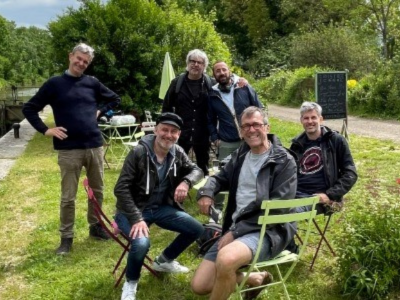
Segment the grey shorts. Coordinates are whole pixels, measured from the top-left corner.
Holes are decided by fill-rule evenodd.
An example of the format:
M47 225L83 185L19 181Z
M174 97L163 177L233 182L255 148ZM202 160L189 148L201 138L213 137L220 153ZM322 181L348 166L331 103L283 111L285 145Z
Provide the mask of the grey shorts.
M258 231L253 233L249 233L234 240L239 241L245 244L251 250L252 254L252 259L255 256L260 235ZM271 243L267 235L264 235L264 239L258 261L263 261L269 259L271 255ZM207 253L205 254L204 259L215 262L218 254L218 239L211 247Z

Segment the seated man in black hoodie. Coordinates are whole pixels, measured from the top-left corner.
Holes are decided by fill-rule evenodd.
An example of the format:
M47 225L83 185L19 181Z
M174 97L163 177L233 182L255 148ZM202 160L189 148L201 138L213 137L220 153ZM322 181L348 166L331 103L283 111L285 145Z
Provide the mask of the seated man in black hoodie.
M191 186L203 178L203 171L191 161L181 147L176 144L181 132L183 123L181 118L173 113L163 113L159 118L153 135L146 135L139 141L139 145L130 152L125 161L119 178L114 191L117 201L117 213L115 219L120 229L133 240L127 262L126 281L123 287L121 300L134 300L142 266L146 255L150 247L150 225L154 223L159 227L179 233L176 237L155 260L152 268L159 272L180 273L187 273L189 269L179 264L175 259L204 232L202 224L182 210L181 204L186 197Z
M298 182L296 198L300 198L309 197L313 195L318 195L320 199L317 208L318 213L323 213L332 206L340 206L344 195L348 193L357 180L356 168L347 142L345 138L337 132L330 129L322 124L323 119L321 106L317 103L313 102L304 102L300 109L300 120L305 131L292 140L290 149L296 154L298 166ZM309 210L309 207L305 207L298 210Z

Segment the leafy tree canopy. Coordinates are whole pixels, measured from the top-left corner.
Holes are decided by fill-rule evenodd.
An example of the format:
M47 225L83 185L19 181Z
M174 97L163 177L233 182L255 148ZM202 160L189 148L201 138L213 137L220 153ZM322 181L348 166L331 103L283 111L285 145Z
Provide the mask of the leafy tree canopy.
M176 74L185 70L185 59L188 51L197 48L204 50L208 54L210 61L220 58L230 63L230 55L228 49L214 29L213 23L196 12L186 14L173 3L163 9L153 1L141 0L111 0L104 5L98 0L82 0L82 5L77 9L70 8L56 21L49 23L49 29L53 37L54 56L58 62L65 62L58 67L62 70L67 63L67 54L76 43L85 42L95 48L95 58L87 73L92 73L108 86L124 97L124 110L135 109L158 109L161 102L158 98L158 94L161 78L163 60L166 52L169 51Z
M11 22L0 16L0 78L9 83L18 85L23 84L30 84L38 82L49 76L49 71L52 69L50 53L50 36L48 31L34 27L24 27L16 28L15 22Z

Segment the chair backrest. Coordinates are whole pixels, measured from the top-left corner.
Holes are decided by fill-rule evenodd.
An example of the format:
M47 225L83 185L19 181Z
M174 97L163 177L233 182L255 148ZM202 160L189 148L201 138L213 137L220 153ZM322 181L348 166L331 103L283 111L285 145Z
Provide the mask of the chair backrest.
M150 127L154 127L156 126L156 122L152 121L147 121L149 122L142 122L141 127L143 128Z
M145 111L145 115L147 123L148 122L152 122L152 116L150 111L146 110Z
M264 200L262 203L261 208L265 210L264 215L260 216L258 220L258 224L262 226L261 232L265 232L267 225L272 224L279 224L291 222L303 221L307 221L307 226L306 235L303 242L303 245L300 250L299 256L301 256L304 250L308 240L310 232L312 222L317 214L316 205L319 201L319 196L314 196L315 197L284 200ZM311 206L311 210L304 212L294 212L294 209L298 207L303 207L304 206ZM285 213L281 214L276 214L277 210L284 210Z
M156 124L157 123L153 121L151 122L142 122L141 126L141 130L145 132L153 132L155 128Z
M136 140L138 140L145 135L145 132L144 131L140 131L140 132L134 134L135 141Z
M291 222L313 219L316 215L315 206L319 201L318 196L313 196L315 197L304 198L285 200L263 200L261 208L265 210L264 215L259 217L258 224L264 224L266 225L271 224L275 224ZM290 210L304 206L312 206L312 209L310 211L299 213L294 213ZM288 212L284 214L275 214L273 210L281 210L284 209Z

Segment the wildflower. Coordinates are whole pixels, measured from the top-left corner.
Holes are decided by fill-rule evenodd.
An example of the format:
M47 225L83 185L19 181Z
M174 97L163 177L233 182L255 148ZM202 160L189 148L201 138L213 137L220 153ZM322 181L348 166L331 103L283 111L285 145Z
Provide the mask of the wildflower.
M349 89L351 89L355 88L356 84L357 86L357 81L353 79L351 79L347 81L347 85Z
M397 178L396 181L399 185L400 183L400 178Z

